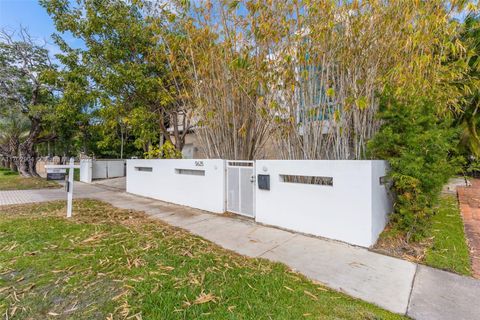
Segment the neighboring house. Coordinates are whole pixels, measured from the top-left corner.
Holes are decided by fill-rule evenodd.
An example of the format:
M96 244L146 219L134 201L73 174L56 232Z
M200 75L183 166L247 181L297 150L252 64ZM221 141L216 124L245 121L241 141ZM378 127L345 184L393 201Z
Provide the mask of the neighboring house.
M182 155L184 159L198 159L203 157L199 144L198 139L194 132L196 120L189 120L194 123L189 129L188 127L188 131L185 136L185 143L182 151ZM178 123L179 121L178 129L182 135L184 129L183 125L184 121L184 114L178 115ZM171 124L167 130L171 133L174 131L174 126ZM175 137L172 135L172 141L175 142Z

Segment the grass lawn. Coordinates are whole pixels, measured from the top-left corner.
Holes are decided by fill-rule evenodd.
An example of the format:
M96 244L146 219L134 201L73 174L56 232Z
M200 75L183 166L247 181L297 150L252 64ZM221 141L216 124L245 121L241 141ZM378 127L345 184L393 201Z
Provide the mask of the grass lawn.
M379 241L375 247L379 251L422 263L437 268L442 269L464 275L471 275L471 264L468 247L465 236L463 223L456 196L451 195L443 195L440 199L431 222L431 226L427 233L427 238L419 243L406 243L394 230L388 229L382 234Z
M80 181L80 170L79 168L75 168L74 171L74 181Z
M466 275L471 275L471 265L468 246L465 238L463 222L459 208L456 196L445 196L440 199L437 213L434 217L429 236L433 238L432 245L427 248L424 261L427 265L438 268L447 270Z
M59 188L60 186L59 184L53 181L47 181L46 179L40 178L22 177L17 173L4 168L0 168L0 190L26 190L31 189L54 188Z
M80 200L74 204L74 216L70 221L65 218L65 202L60 202L4 207L0 207L0 313L11 319L33 318L38 319L217 319L401 319L399 315L392 314L372 305L330 290L320 284L310 281L281 264L259 259L246 258L223 249L201 238L149 218L142 213L119 209L98 201Z

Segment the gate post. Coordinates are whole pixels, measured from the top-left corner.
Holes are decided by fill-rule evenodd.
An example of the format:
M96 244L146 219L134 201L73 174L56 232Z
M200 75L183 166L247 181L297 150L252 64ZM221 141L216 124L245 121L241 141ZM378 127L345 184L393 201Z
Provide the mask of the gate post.
M80 181L86 183L91 183L92 181L92 159L81 159L80 162Z
M227 212L227 164L227 160L223 159L222 160L223 169L222 167L223 175L223 211L226 212Z

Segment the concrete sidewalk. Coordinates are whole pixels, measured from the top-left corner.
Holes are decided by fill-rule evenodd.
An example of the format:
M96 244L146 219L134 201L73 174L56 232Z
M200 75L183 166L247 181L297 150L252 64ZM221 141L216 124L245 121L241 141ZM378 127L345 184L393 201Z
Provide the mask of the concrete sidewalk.
M375 253L363 248L352 246L339 242L302 235L257 224L252 221L236 217L227 217L140 197L100 186L75 183L75 197L99 199L121 208L144 211L154 218L160 219L170 224L190 231L223 247L244 255L263 258L281 262L310 278L323 283L329 287L377 305L393 312L407 315L415 319L478 319L480 315L480 304L477 300L480 296L480 281ZM18 191L26 200L47 201L65 198L65 193L60 190L32 190L30 191ZM9 204L5 199L15 198L14 191L0 191L0 204Z

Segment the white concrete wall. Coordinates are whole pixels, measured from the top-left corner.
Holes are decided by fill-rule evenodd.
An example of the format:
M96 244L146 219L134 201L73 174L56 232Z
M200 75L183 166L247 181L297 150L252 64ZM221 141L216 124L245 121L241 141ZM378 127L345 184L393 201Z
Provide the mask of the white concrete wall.
M121 177L125 176L125 165L126 161L125 160L117 159L119 160L114 159L116 160L107 160L107 174L108 178L112 178Z
M106 179L107 177L107 163L109 162L105 161L93 160L92 163L92 179Z
M151 160L127 160L127 179L126 188L127 192L182 205L218 213L223 213L225 209L225 161L216 159L201 160L185 159L153 159ZM177 170L205 170L205 175L178 174ZM144 168L151 168L151 171L140 171L143 170L150 170Z
M125 176L125 165L126 161L122 159L80 159L80 181L87 183L91 183L93 179L103 179L121 177Z
M385 186L379 186L378 176L385 175L386 166L383 161L340 161L318 160L257 160L256 165L256 174L270 174L270 191L256 189L256 221L266 224L309 234L338 240L357 245L368 247L374 244L378 236L387 221L387 215L391 210L391 204L386 196ZM333 186L281 182L280 174L292 175L333 177Z
M80 162L80 181L86 183L91 183L92 181L92 159L81 159Z
M392 202L393 204L393 199L386 185L380 184L380 178L385 177L389 169L388 163L385 161L372 161L372 238L376 241L388 222L388 216L384 213L389 213L393 211Z

